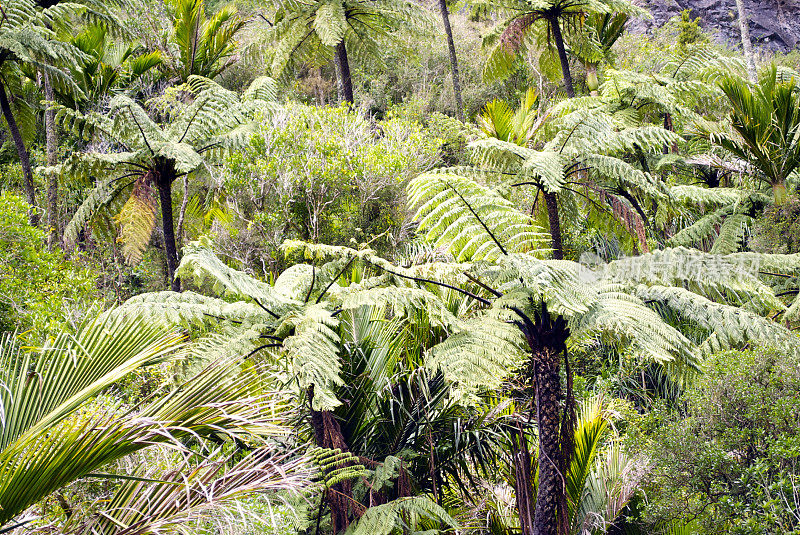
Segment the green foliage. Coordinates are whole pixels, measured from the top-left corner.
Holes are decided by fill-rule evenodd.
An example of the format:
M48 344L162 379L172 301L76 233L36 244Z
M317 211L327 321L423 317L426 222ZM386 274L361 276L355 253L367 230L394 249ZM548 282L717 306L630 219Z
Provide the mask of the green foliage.
M699 17L693 19L691 16L691 9L685 9L681 11L680 17L677 21L678 32L679 32L677 40L678 47L684 49L689 45L701 42L707 41L707 38L703 32L699 24Z
M142 85L143 78L151 71L163 63L163 56L159 51L149 52L136 42L115 42L113 35L104 26L89 26L80 33L71 37L70 43L85 55L85 61L71 66L70 71L72 78L82 92L83 99L78 99L69 93L59 92L56 96L60 102L67 103L72 107L91 108L97 106L113 93L133 90Z
M697 515L700 526L704 531L738 534L765 534L796 533L798 529L796 493L800 479L796 464L798 453L798 392L800 388L797 359L781 350L754 349L746 351L715 354L704 365L704 374L686 394L685 414L661 410L645 417L643 427L648 440L646 450L653 463L653 473L646 489L649 500L647 515L653 523L675 518L689 520Z
M29 225L27 218L27 206L19 197L3 192L0 196L0 319L0 331L32 330L25 338L38 343L37 336L46 336L68 327L101 298L96 287L98 272L82 254L67 260L59 249L47 250L45 232Z
M201 0L171 0L171 6L174 11L173 30L172 38L180 53L171 66L180 82L187 82L192 75L211 79L215 78L232 65L237 45L236 38L247 22L240 17L232 4L221 7L212 17L206 17L206 3Z
M398 45L398 36L405 32L424 31L432 25L430 15L416 4L408 0L394 0L378 3L361 0L294 0L285 3L278 9L274 26L269 29L268 36L277 43L272 54L271 71L273 76L280 77L307 63L314 65L323 65L332 59L335 47L344 41L347 52L360 64L369 60L381 61L383 49Z
M438 505L431 499L424 496L416 496L414 497L402 497L385 504L370 507L358 521L353 524L345 531L345 535L389 535L407 530L418 532L415 528L421 520L433 520L446 529L458 530L458 525L443 508Z
M776 203L780 204L786 200L787 180L800 164L800 91L794 78L785 81L778 78L778 69L774 66L761 76L758 84L754 87L741 78L726 77L719 84L732 107L731 120L734 133L716 131L705 128L704 132L712 142L721 146L735 157L747 163L749 172L755 180L772 187Z
M797 224L800 220L800 199L793 197L781 206L770 206L765 209L763 214L758 218L753 226L753 234L750 238L750 247L754 250L772 253L787 254L800 251L800 229Z
M81 230L92 222L107 236L116 234L108 223L112 216L120 224L119 239L123 244L123 254L127 261L138 261L150 240L157 216L156 192L179 176L206 171L204 165L245 144L254 127L253 115L257 112L267 113L274 108L274 83L269 79L257 78L241 97L206 78L192 76L186 88L193 100L172 113L171 122L165 125L158 124L143 107L127 96L116 96L110 103L108 112L83 114L65 107L57 107L56 119L64 129L88 139L113 143L121 151L108 153L97 151L73 154L65 161L44 171L82 181L98 180L63 232L67 245L74 245Z
M344 108L316 108L290 103L285 111L259 125L243 151L231 155L226 164L225 187L231 201L237 205L241 218L233 223L230 234L221 231L215 240L223 250L232 251L232 256L245 259L248 267L263 269L261 262L267 261L272 272L280 265L276 245L287 239L300 239L345 245L352 239L373 242L375 248L393 247L401 238L401 227L403 220L402 189L406 181L436 162L439 141L419 125L403 119L390 119L374 124Z

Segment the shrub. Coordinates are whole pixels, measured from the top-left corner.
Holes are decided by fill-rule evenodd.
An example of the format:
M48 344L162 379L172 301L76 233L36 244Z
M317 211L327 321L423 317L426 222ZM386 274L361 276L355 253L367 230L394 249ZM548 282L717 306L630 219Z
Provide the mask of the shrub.
M373 122L344 108L316 108L291 102L277 117L263 123L244 151L235 154L228 160L224 180L229 203L237 216L227 229L218 233L214 241L231 257L241 260L246 264L264 259L272 264L261 269L275 271L277 259L276 249L285 239L296 238L333 244L347 244L354 239L359 242L372 241L372 247L385 250L396 246L405 216L403 188L407 180L428 168L438 159L440 142L417 123L399 118Z
M20 197L3 192L0 196L0 331L27 330L46 334L65 327L100 297L96 288L97 272L80 257L68 261L60 250L48 251L46 247L46 235L43 230L30 226L27 220L27 205Z
M646 493L649 499L645 514L655 526L677 519L687 521L697 518L708 533L753 534L774 535L800 532L800 463L800 364L779 350L755 349L746 351L732 351L714 355L706 362L704 373L687 392L683 414L673 411L657 410L643 419L653 471Z
M782 206L770 205L765 209L763 214L756 222L753 228L753 234L749 241L749 248L755 251L782 254L792 254L800 251L800 197L790 197Z

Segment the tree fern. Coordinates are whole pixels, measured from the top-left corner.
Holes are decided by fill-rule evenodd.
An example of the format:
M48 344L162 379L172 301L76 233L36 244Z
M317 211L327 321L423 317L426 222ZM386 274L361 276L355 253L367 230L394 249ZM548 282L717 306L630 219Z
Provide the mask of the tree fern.
M131 201L126 203L116 219L121 225L120 237L123 242L125 256L130 260L138 259L149 242L154 220L154 206L153 191L158 191L169 276L174 290L179 287L179 280L173 277L177 264L177 253L172 212L172 184L178 177L202 172L207 162L243 145L248 141L253 115L259 108L270 109L270 104L259 99L271 96L270 83L263 79L256 80L242 98L207 79L191 77L187 86L195 100L178 111L170 124L163 126L150 117L146 110L128 97L121 95L112 99L107 114L90 113L85 114L62 107L57 108L56 119L65 127L86 137L98 138L111 142L124 150L113 155L93 153L75 155L59 165L49 168L45 172L83 178L112 175L110 179L98 184L68 226L66 234L69 241L73 241L80 229L90 222L89 218L100 210L118 209L109 202L129 193Z
M399 531L413 530L419 520L426 519L436 520L442 525L454 530L458 529L458 524L445 510L429 498L424 496L399 498L386 504L370 507L359 520L351 525L345 533L349 535L391 535Z

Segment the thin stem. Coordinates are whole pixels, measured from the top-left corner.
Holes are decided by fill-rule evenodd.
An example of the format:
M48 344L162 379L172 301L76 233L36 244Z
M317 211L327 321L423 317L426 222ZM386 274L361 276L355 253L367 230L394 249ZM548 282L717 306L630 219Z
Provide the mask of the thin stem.
M366 260L370 264L392 275L409 280L412 280L419 283L427 283L453 290L472 298L486 305L491 305L491 301L490 301L464 289L438 281L406 275L390 270L384 267Z

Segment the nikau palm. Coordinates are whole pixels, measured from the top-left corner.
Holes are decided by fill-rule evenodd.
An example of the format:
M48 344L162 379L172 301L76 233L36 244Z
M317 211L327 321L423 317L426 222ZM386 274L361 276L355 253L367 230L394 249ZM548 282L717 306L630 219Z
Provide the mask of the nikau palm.
M196 487L209 467L180 471L168 477L174 481L146 478L125 484L107 510L92 521L115 533L134 533L120 529L121 521L141 526L186 522L196 517L197 507L213 507L213 500L225 498L218 488L232 497L238 492L231 484L235 482L245 491L267 489L289 479L302 483L302 463L280 456L268 448L262 450L257 441L286 434L275 418L281 411L271 392L262 391L262 381L230 357L212 362L177 388L131 411L115 407L91 409L91 403L107 388L138 368L186 356L183 337L158 321L145 321L111 311L79 328L75 335L61 334L37 352L23 352L9 335L0 339L0 530L6 531L24 511L47 496L121 458L151 446L167 443L174 449L181 440L210 438L218 441L223 437L249 442L260 447L240 465L238 473L215 483L205 480L206 490L201 494ZM182 512L170 509L171 502L190 497Z
M100 181L78 210L65 231L65 240L74 243L80 229L102 210L116 212L115 217L121 226L120 239L123 244L123 253L128 260L138 259L149 241L156 222L156 207L160 203L168 275L172 289L180 289L180 282L174 276L178 260L172 205L172 184L178 178L191 173L201 172L208 162L246 143L254 125L253 113L270 109L276 96L274 80L265 77L256 79L241 97L205 78L191 76L188 87L194 98L193 102L177 111L170 124L163 126L155 122L142 107L127 96L118 96L112 99L107 114L90 113L85 115L63 107L58 108L57 118L69 129L112 142L123 151L114 153L88 152L74 155L62 164L49 168L47 172L89 178L96 176L110 177Z
M236 50L236 36L244 28L245 22L237 13L235 7L228 5L221 8L212 17L207 17L203 0L176 0L172 3L176 14L173 23L173 39L179 50L178 60L172 67L180 82L186 82L190 76L195 75L213 79L232 65L233 54Z
M56 97L60 103L67 104L76 109L83 109L96 107L115 94L131 88L147 73L163 63L163 57L160 52L146 52L138 43L129 43L123 44L114 42L114 37L104 26L90 26L70 40L71 44L86 55L86 61L71 68L72 78L81 90L84 99L77 99L73 94L60 92L56 93Z
M777 69L773 66L756 85L751 85L739 78L727 77L720 82L720 86L732 108L731 123L735 134L705 128L705 133L713 143L718 144L737 158L747 163L754 178L772 188L776 204L784 203L786 196L786 179L800 167L800 87L794 78L784 82L778 79Z

